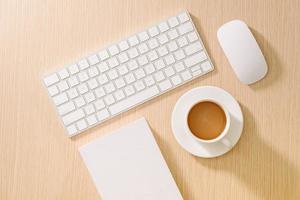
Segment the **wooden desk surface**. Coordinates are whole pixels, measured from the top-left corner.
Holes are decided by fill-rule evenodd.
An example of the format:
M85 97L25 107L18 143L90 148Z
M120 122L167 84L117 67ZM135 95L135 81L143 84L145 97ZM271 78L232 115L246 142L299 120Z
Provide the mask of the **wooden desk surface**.
M0 200L26 199L30 200L77 199L93 200L100 199L78 152L78 147L88 142L120 127L142 116L146 118L154 131L155 137L180 190L185 200L216 199L300 199L300 58L299 54L300 36L300 1L261 0L247 1L190 1L174 0L132 1L68 0L64 1L58 0L0 0L0 185ZM57 69L79 57L96 50L169 16L173 15L186 8L192 15L197 28L216 67L215 71L207 75L153 100L102 125L96 127L86 133L72 139L66 137L41 81L41 75L50 70ZM170 125L171 112L178 98L189 89L204 85L212 85L221 87L228 91L240 102L245 118L244 131L237 146L226 155L213 159L205 159L194 157L182 149L174 139ZM251 86L244 85L238 81L227 61L217 41L216 31L223 23L236 18L246 21L251 28L266 58L269 68L269 72L265 79Z

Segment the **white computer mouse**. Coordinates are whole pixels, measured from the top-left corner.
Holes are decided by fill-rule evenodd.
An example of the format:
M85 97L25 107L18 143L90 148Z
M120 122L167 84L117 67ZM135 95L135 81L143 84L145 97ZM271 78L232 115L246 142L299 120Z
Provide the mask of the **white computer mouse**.
M247 25L243 21L239 20L233 20L221 26L217 32L217 36L220 44L227 58L233 69L240 81L246 84L251 84L257 82L265 76L267 72L267 64L263 55L253 35Z

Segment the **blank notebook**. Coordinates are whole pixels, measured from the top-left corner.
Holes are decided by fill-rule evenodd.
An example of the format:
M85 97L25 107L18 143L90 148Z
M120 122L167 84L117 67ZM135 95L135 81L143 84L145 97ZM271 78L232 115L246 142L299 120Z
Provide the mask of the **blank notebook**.
M81 155L87 167L95 185L103 200L183 200L174 180L162 155L145 118L141 118L127 126L81 147L80 150Z

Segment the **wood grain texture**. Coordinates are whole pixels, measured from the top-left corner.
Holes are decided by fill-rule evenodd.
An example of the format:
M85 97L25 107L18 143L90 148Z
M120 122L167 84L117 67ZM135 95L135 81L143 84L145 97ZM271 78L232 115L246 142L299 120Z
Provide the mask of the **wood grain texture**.
M142 116L147 119L168 165L185 200L216 199L300 199L300 58L299 54L300 34L300 1L260 0L245 1L173 0L138 0L134 1L66 0L0 0L0 181L0 200L80 199L91 200L101 199L96 190L78 152L78 147L88 142L120 127ZM61 67L77 58L94 51L169 16L173 15L186 8L191 14L199 32L216 67L215 71L124 114L90 130L72 139L66 137L41 81L42 74ZM194 157L182 149L174 139L170 125L171 112L178 98L189 89L204 85L215 85L228 91L240 102L245 118L245 124L242 136L236 147L224 156L213 159L205 159ZM269 72L265 79L251 86L244 85L239 82L230 67L217 41L216 32L219 26L234 18L242 19L249 24L266 58L269 68Z

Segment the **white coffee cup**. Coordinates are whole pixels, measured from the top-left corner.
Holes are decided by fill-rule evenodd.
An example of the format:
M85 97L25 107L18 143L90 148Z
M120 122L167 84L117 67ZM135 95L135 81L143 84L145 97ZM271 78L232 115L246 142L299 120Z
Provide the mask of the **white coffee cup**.
M231 118L230 114L226 108L222 105L222 103L215 101L217 100L209 99L203 99L203 100L196 102L193 104L189 105L189 107L184 114L185 116L184 131L196 140L201 143L206 144L211 144L220 142L230 148L232 147L232 142L227 138L225 137L228 135L231 123ZM217 105L222 109L225 114L226 119L226 123L224 128L222 132L215 138L207 140L203 139L200 138L194 135L190 129L188 123L188 116L191 110L196 104L200 103L203 102L211 102L216 104Z

